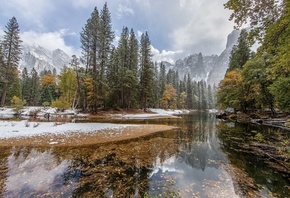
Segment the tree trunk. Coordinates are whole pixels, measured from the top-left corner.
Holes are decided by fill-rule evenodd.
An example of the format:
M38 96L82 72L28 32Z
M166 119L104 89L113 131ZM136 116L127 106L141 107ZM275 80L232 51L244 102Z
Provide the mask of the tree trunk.
M7 82L4 84L3 91L1 101L1 106L4 106L6 99L7 91L8 87L8 83Z

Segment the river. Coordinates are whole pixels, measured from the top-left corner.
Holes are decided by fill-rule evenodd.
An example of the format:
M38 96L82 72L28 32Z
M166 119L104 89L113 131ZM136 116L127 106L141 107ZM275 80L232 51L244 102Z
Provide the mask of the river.
M121 142L79 147L1 147L0 154L0 197L125 197L234 197L290 197L290 181L279 172L272 168L258 156L241 149L240 144L253 140L257 135L258 129L253 126L228 123L216 119L214 114L196 112L188 115L182 115L177 119L121 120L117 122L134 123L164 124L178 126L179 129L155 134L149 136ZM271 133L275 133L275 129L270 129ZM247 133L254 130L255 134Z

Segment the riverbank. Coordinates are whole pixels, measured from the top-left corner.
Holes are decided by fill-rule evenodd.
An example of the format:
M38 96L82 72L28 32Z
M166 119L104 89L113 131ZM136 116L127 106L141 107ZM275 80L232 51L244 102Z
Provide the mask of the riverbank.
M251 127L255 129L243 131L244 135L240 138L236 138L232 139L232 142L237 143L240 150L246 153L251 154L259 158L271 167L275 168L284 177L290 179L290 124L290 117L286 114L281 114L276 117L272 117L263 115L253 114L249 115L240 113L236 114L223 114L217 115L217 118L225 120L226 123L231 122L237 124L244 124L251 125ZM230 140L232 138L232 134L230 133L227 135ZM244 140L248 138L248 142Z
M75 118L86 118L109 119L138 119L163 118L176 118L177 115L189 113L189 110L174 110L154 109L150 108L145 112L140 109L132 109L126 110L122 109L114 110L100 110L95 114L84 113L77 109L73 110L72 109L62 110L56 108L46 107L25 107L17 112L12 108L2 107L0 110L0 120L5 120L22 119L48 121L52 121L56 120L57 121L60 119L67 120Z
M124 119L128 120L133 119L179 118L176 115L189 112L173 110L150 109L150 112L144 112L140 110L118 111L101 111L95 115L78 113L77 111L58 111L53 108L29 107L20 112L19 117L15 118L15 113L13 109L3 108L0 111L0 116L2 119L0 122L1 133L0 131L0 146L74 146L106 143L111 142L120 141L137 138L164 131L172 130L176 127L164 125L142 125L124 124L100 123L101 120L109 120ZM83 119L82 123L73 123L78 119ZM99 123L86 122L86 120L95 120Z
M278 114L274 117L271 116L267 114L250 114L240 113L240 112L236 114L234 113L227 113L223 112L223 113L218 114L215 116L219 119L229 120L233 122L244 123L252 124L263 125L272 127L276 127L284 129L290 131L290 116L287 114L286 113L282 114Z
M121 141L133 139L143 137L155 133L173 130L177 127L162 125L123 125L95 123L91 128L98 128L97 130L87 131L83 130L78 130L74 127L68 126L66 131L53 131L49 130L50 132L31 135L24 135L18 134L14 137L2 138L0 140L0 145L3 146L78 146L85 145L100 144ZM10 133L18 133L15 131L11 131Z

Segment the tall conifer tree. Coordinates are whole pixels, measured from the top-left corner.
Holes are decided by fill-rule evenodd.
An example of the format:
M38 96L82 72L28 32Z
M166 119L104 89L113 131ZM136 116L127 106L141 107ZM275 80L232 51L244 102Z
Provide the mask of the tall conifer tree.
M30 95L28 102L27 100L29 106L35 106L39 103L40 95L40 78L36 70L33 68L30 73L30 93L29 91Z
M237 45L233 47L230 58L229 66L228 71L232 71L234 69L242 69L242 68L246 62L250 59L251 49L250 51L250 46L247 39L248 34L246 30L244 29L242 29L240 35L238 39L238 43Z
M22 96L22 100L28 101L30 97L30 92L29 94L30 86L30 80L27 70L26 66L22 71L21 78L21 84Z
M126 104L127 108L131 108L133 104L134 105L136 106L137 102L138 81L138 49L139 49L138 45L138 41L134 32L132 28L130 31L128 43L128 69L126 73L127 80L128 84L127 93Z
M100 18L100 22L99 26L100 32L99 30L100 36L100 40L99 59L99 80L98 93L99 97L102 101L103 104L105 104L106 97L108 93L108 85L106 79L106 73L109 62L109 59L112 47L112 43L114 39L114 32L112 31L111 16L111 15L107 6L107 3L105 3L102 10L101 9Z
M191 80L190 74L187 75L186 88L186 105L188 109L193 109L194 106L193 101L194 98L192 97L194 97L193 92L193 86Z
M153 78L154 64L152 63L151 56L151 43L147 31L144 35L144 32L141 37L140 48L140 94L141 108L143 108L145 112L146 111L148 99L149 99L152 93L153 83Z
M91 16L87 21L87 23L80 34L82 47L83 60L86 66L86 83L87 81L86 93L88 100L88 105L92 112L96 112L97 111L98 101L98 88L99 72L98 67L99 63L100 39L100 18L98 9L95 7L93 13L92 11Z
M18 23L15 17L12 17L6 26L6 28L3 40L1 44L3 60L4 64L0 65L2 67L1 70L4 73L1 73L1 82L0 80L1 86L1 107L5 104L7 92L9 87L13 82L14 78L17 77L17 69L20 58L21 52L21 48L20 31Z

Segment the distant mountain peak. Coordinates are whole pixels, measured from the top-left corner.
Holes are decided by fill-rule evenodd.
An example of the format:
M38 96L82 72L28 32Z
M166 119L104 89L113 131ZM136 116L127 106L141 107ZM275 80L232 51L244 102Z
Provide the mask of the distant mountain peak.
M65 65L69 66L70 61L71 57L64 52L64 51L60 49L56 49L52 51L45 48L45 47L33 44L34 45L24 44L22 46L22 51L21 60L19 64L19 68L21 71L26 67L28 71L31 71L33 67L38 73L39 73L44 70L49 70L54 71L52 70L56 69L57 73L60 73L61 68Z
M171 69L175 71L178 71L180 79L183 79L184 75L190 74L192 80L196 81L205 80L209 84L213 85L214 84L218 85L218 84L224 77L226 71L228 67L230 55L233 47L237 42L240 32L239 30L234 30L229 34L227 38L226 49L219 55L204 56L200 53L190 55L182 59L177 60L175 64L165 64L167 70Z

